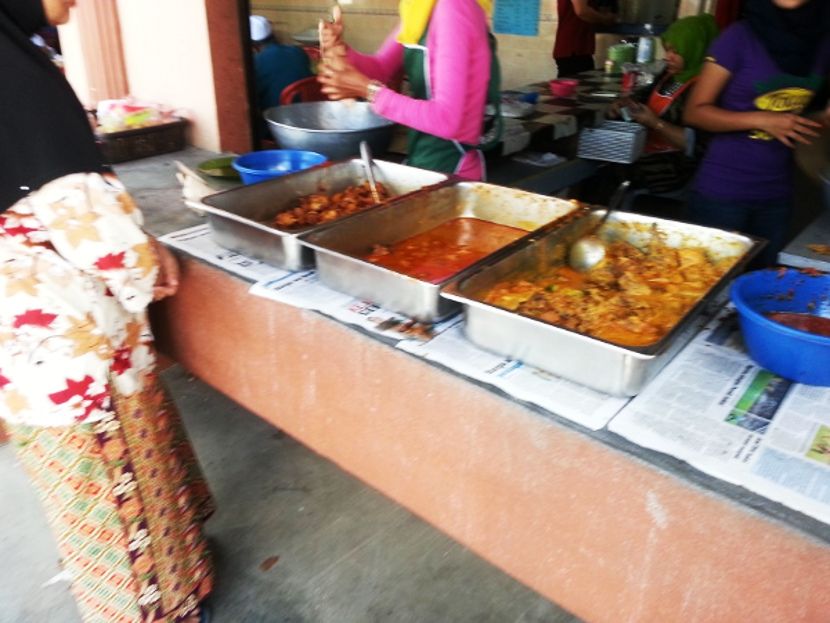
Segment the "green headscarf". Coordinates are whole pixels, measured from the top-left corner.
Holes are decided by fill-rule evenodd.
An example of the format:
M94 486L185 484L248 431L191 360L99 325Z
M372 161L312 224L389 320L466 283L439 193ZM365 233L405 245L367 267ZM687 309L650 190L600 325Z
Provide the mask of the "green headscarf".
M671 46L684 60L684 69L674 77L679 82L684 83L698 74L702 66L709 46L718 34L718 27L713 15L704 13L679 19L669 26L662 36L663 43Z

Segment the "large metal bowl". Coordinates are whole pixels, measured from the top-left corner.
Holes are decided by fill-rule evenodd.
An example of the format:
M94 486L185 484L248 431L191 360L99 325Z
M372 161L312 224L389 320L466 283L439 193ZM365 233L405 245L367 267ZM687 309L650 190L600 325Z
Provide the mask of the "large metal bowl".
M374 113L367 102L322 101L292 104L268 109L263 114L274 139L281 148L316 151L333 160L344 159L359 153L360 142L364 140L368 142L373 152L378 155L386 152L392 137L394 123Z

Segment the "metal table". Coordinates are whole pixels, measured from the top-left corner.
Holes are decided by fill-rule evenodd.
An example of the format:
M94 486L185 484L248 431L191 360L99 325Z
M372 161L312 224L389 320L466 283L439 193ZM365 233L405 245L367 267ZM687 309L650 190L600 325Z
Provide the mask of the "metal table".
M824 211L817 219L808 226L788 245L778 254L778 262L784 265L800 268L813 268L830 273L830 255L823 255L810 250L807 245L819 244L826 245L830 244L830 211Z

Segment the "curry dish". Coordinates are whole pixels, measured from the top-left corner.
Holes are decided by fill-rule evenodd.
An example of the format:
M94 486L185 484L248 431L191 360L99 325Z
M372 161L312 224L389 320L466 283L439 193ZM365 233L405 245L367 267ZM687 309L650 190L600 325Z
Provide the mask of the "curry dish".
M526 234L525 230L498 224L471 217L459 217L447 221L438 226L392 245L375 245L365 260L404 274L432 283L439 283L452 276L484 257Z
M368 181L358 185L350 186L341 191L330 196L323 194L314 194L300 198L296 207L278 213L271 224L276 227L289 230L329 222L372 206L378 203L374 200ZM390 194L382 183L377 183L377 187L381 200L389 199Z
M715 261L709 258L705 249L696 247L671 248L660 242L654 242L643 251L623 240L607 244L606 259L589 271L581 273L563 265L553 266L542 274L526 275L499 283L488 292L484 300L488 303L543 320L559 326L624 346L647 346L659 340L671 330L683 316L729 269L737 259L733 257Z
M770 312L766 316L776 322L795 329L822 336L830 337L830 318L804 313L782 312Z

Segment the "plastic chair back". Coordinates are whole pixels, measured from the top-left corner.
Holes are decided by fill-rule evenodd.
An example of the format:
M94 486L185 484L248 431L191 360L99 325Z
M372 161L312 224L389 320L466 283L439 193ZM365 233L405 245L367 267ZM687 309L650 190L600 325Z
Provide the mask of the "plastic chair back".
M320 51L319 47L311 46L303 46L304 51L312 62L320 61L321 59Z
M280 98L280 105L302 102L324 101L328 98L321 92L321 85L313 75L312 77L304 78L294 82L285 87L281 93Z

